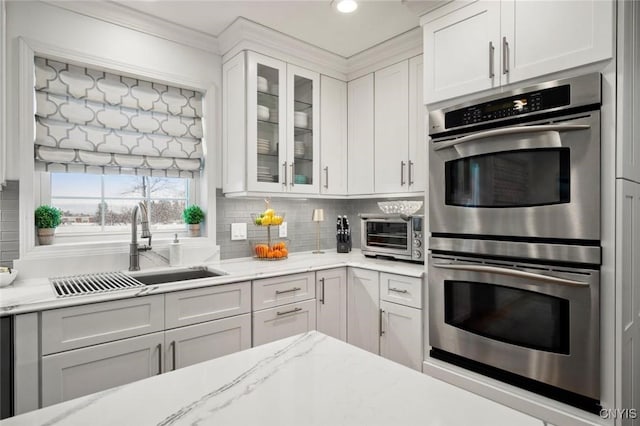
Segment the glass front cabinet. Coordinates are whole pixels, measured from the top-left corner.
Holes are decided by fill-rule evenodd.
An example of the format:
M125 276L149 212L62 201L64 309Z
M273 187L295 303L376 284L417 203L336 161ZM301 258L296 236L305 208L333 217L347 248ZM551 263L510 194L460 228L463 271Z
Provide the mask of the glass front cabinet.
M319 193L319 86L320 74L253 52L242 52L225 64L223 68L223 152L223 191L230 193L236 192L303 193ZM244 94L246 102L241 102ZM238 117L245 117L245 121Z

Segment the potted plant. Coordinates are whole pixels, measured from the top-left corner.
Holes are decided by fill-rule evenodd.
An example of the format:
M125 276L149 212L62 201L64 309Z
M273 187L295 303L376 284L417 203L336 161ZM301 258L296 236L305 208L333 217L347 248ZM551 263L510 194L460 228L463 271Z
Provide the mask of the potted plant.
M188 224L189 232L190 237L200 237L200 224L204 218L204 213L200 207L196 205L191 205L184 209L183 214L184 223Z
M61 222L61 218L62 212L57 208L47 205L40 205L35 211L35 224L37 228L37 233L40 245L51 245L54 239L55 229Z

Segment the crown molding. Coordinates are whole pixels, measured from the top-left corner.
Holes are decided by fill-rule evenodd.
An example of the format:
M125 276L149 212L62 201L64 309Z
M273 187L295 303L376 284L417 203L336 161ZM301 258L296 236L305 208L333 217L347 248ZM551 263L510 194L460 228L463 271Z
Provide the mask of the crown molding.
M423 35L421 27L417 27L404 33L376 45L366 50L348 58L347 64L348 68L347 79L349 81L398 62L419 55L423 53Z
M348 71L347 59L341 56L242 17L238 17L235 21L228 26L218 37L220 52L224 62L230 59L242 50L254 50L266 55L276 57L333 77L344 80Z
M218 41L216 37L169 22L146 14L119 4L108 1L67 1L41 0L45 3L80 14L144 33L205 51L210 53L219 54Z

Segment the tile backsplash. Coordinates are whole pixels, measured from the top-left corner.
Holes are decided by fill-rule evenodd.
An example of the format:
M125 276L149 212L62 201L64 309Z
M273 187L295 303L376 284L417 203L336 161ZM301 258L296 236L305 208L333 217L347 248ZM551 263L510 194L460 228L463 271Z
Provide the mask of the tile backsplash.
M18 198L19 190L18 181L8 181L6 186L0 192L0 266L13 267L13 261L19 257L19 223Z
M271 198L271 206L275 211L284 213L287 224L287 234L290 252L310 251L316 249L316 224L311 219L313 209L320 208L324 210L325 221L320 224L320 236L321 250L336 250L335 230L337 215L348 215L349 220L352 230L353 247L360 247L360 222L357 214L364 212L379 212L377 202L385 199L341 200L315 199ZM216 235L217 243L220 247L220 255L222 259L253 256L249 242L253 239L266 239L267 233L266 228L252 225L251 213L259 213L265 210L265 203L263 199L225 198L220 190L217 190L217 222ZM244 222L248 223L247 230L247 240L231 241L231 223ZM272 231L272 237L277 237L278 229L274 227ZM421 197L407 197L407 199L421 200Z
M329 251L336 249L335 232L335 223L338 215L348 215L352 230L353 247L360 247L360 222L357 214L364 212L379 212L377 202L386 199L352 199L348 200L314 199L272 198L271 205L276 211L285 213L290 252L310 251L316 249L316 224L310 220L313 209L320 208L324 209L325 221L320 224L321 249ZM217 243L220 247L220 259L252 256L252 252L249 243L250 239L266 239L266 229L252 224L251 213L263 212L265 203L263 199L227 198L223 196L221 190L217 190L217 223L216 227ZM13 266L13 261L19 257L19 244L18 181L9 181L0 193L0 266ZM231 241L231 223L247 222L248 240ZM273 233L277 237L278 228L272 228ZM420 201L421 197L406 198Z

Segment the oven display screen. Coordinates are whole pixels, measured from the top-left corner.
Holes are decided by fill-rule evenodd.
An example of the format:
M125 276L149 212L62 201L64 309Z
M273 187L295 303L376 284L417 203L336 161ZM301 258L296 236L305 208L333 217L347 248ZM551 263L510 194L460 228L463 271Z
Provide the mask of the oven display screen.
M521 94L495 100L451 111L445 114L445 126L447 129L511 117L538 111L543 111L552 109L570 104L570 85L564 85Z
M540 293L491 284L473 282L445 280L444 284L445 296L445 323L469 332L492 339L528 348L564 354L569 354L570 331L569 304L568 300L555 297Z

